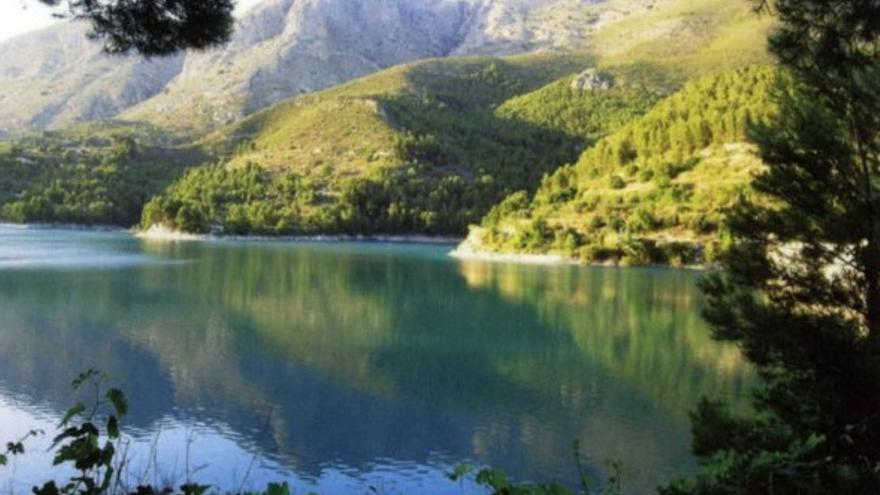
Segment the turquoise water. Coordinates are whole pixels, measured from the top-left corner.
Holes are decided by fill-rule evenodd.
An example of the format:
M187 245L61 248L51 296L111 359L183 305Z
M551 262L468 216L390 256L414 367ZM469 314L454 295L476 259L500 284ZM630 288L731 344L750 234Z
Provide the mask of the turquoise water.
M591 477L605 477L607 460L623 461L626 493L644 493L673 476L692 473L687 412L702 394L736 401L745 396L752 378L736 349L712 342L699 315L698 273L674 270L539 266L457 261L446 256L449 246L352 243L194 242L173 243L138 240L125 233L0 227L0 440L7 441L37 426L51 433L61 414L77 399L68 386L78 372L93 366L107 372L131 398L132 413L127 419L131 481L183 483L188 477L229 490L262 486L268 481L289 480L296 492L355 493L474 493L475 486L446 481L445 474L460 462L501 467L520 480L576 482L572 443L579 440ZM32 484L64 474L51 469L46 437L31 441L29 454L0 470L0 492L26 492Z

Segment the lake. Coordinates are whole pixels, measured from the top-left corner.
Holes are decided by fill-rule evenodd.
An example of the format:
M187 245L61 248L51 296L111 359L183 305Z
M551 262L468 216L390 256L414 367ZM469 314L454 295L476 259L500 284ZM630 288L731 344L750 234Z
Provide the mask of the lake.
M713 342L700 316L699 271L543 266L461 261L448 257L449 246L364 243L202 242L143 241L123 232L0 227L0 442L15 439L31 428L43 428L48 435L29 441L29 452L0 470L0 492L25 493L33 484L64 473L54 472L46 445L62 414L78 399L69 384L79 371L98 367L130 397L131 413L126 419L130 480L180 483L191 478L224 490L264 487L267 481L290 481L296 494L314 490L324 494L403 493L479 493L472 484L447 481L445 474L460 462L503 468L518 480L578 482L572 444L578 440L589 476L604 480L610 459L623 463L625 493L647 493L670 477L693 474L688 413L702 394L742 403L754 379L736 348Z

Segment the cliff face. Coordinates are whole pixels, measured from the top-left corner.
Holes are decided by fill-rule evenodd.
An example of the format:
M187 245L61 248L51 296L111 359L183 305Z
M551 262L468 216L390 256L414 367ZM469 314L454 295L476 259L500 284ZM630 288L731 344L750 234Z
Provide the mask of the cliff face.
M461 28L470 14L468 2L454 0L426 2L418 0L267 0L256 7L241 22L233 42L223 50L189 55L180 74L169 86L167 91L124 114L129 118L149 120L160 124L198 129L214 127L234 121L246 114L291 96L332 86L401 63L422 58L446 56L456 46Z
M423 58L480 54L509 54L551 49L579 49L587 43L591 30L619 18L651 7L651 0L264 0L240 18L233 41L223 49L152 60L129 57L109 57L85 37L85 26L66 23L0 43L0 135L61 126L78 121L112 117L143 120L183 130L202 131L237 120L244 115L291 96L332 86L397 64Z
M183 66L184 56L151 61L135 58L112 58L104 55L98 45L87 40L85 26L69 23L65 23L44 30L17 37L0 44L0 135L31 129L47 128L79 120L87 120L113 116L135 103L151 97L163 90L169 82L177 76Z

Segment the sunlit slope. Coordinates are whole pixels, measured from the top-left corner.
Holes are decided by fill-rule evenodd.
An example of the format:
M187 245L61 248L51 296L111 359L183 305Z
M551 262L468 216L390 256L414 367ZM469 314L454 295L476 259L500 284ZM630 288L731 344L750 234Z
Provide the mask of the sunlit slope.
M582 99L586 105L611 99L614 105L596 107L607 119L598 118L586 133L570 132L549 122L539 121L500 106L517 96L524 95L592 65L591 57L576 54L560 55L543 54L500 59L488 57L431 60L399 67L320 93L299 97L261 112L205 138L199 144L223 160L220 166L199 169L173 186L145 210L144 225L161 224L188 231L216 230L241 234L364 233L419 233L460 235L506 195L521 189L533 190L545 174L575 159L586 144L648 110L654 98L641 89L621 90L612 96L568 95L556 104L562 107Z
M595 32L625 18L647 11L656 0L331 0L264 0L242 17L231 42L223 50L188 54L183 69L160 93L122 113L123 118L145 120L167 128L198 133L231 123L253 112L293 96L324 89L400 64L429 58L483 55L502 56L543 51L581 51Z
M593 65L616 74L626 85L641 87L656 93L671 93L690 78L725 68L735 68L769 61L765 40L772 18L756 15L748 1L710 0L615 0L582 8L591 16L582 22L593 22L597 27L584 35L586 42L577 45L580 55L560 54L526 55L502 59L473 57L429 60L395 67L322 92L291 99L214 133L205 142L223 145L220 150L231 153L229 146L244 142L253 150L241 150L236 159L260 161L261 165L282 165L308 168L313 163L331 161L347 172L347 166L380 160L391 151L394 131L405 130L407 122L386 113L384 103L407 95L457 104L455 108L496 105ZM501 115L516 115L523 112L556 110L572 114L589 112L591 108L560 93L566 82L557 82L535 97L507 102L498 110ZM482 72L491 64L501 65L499 73ZM558 30L574 29L564 23L558 23Z
M665 0L655 2L652 8L624 18L597 31L590 41L591 50L597 55L601 67L614 67L619 71L631 71L662 86L681 81L723 68L735 68L756 63L769 63L771 59L766 50L766 39L773 22L772 16L755 14L752 3L746 0Z
M495 115L504 119L521 121L538 127L558 130L574 138L582 139L585 144L591 144L647 112L661 99L659 93L645 88L643 81L623 77L615 81L615 87L607 90L599 90L579 89L573 86L576 76L571 75L562 78L532 92L512 98L506 101L495 110Z
M260 112L208 136L201 142L221 155L230 155L231 166L251 161L267 168L292 168L304 173L312 173L315 164L330 164L333 173L341 175L363 171L371 166L397 162L402 158L395 148L400 135L415 130L415 113L430 112L446 118L490 109L512 97L535 89L557 78L580 70L590 65L591 59L584 55L549 55L506 58L479 57L455 59L436 59L399 66L328 90L295 98Z
M712 257L719 247L719 231L723 221L723 210L741 194L747 193L751 176L762 166L745 140L749 124L767 119L775 109L770 96L776 73L771 67L752 67L711 75L689 84L679 92L658 104L651 112L620 129L585 152L575 165L564 167L545 179L534 196L522 192L509 196L483 220L482 227L474 228L461 250L524 253L557 254L590 262L657 263L691 263Z

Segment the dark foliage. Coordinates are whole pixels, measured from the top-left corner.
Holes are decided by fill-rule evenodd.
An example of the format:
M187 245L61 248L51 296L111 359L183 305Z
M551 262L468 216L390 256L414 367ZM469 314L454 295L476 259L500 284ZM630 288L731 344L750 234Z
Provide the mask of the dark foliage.
M308 174L299 166L297 172L273 170L258 161L244 165L204 166L174 183L144 209L143 227L158 224L193 232L215 231L230 234L292 235L301 234L402 234L461 235L507 195L518 190L533 191L544 175L576 157L584 139L528 121L495 115L496 105L531 88L526 78L511 64L494 62L463 73L426 75L415 71L409 76L420 81L424 91L378 97L387 118L398 128L389 165L369 168L351 176ZM622 95L608 115L640 113L649 97L639 96L631 108ZM603 132L593 126L595 135ZM336 169L331 162L327 170Z
M769 169L756 180L755 187L767 199L739 204L730 221L735 243L725 262L725 273L708 278L703 287L710 300L707 315L717 338L737 342L764 377L764 384L755 394L755 416L747 418L732 416L721 403L704 402L694 414L695 451L705 469L695 482L682 482L663 490L668 494L774 494L880 493L880 215L880 4L870 1L780 0L760 4L780 17L780 26L771 39L771 48L790 71L791 85L777 93L782 113L773 123L756 127L752 134Z
M89 225L115 225L129 227L138 223L145 203L180 174L185 167L204 159L200 153L159 143L143 130L112 130L108 136L92 129L79 136L50 133L0 145L0 220L21 223L71 223Z
M88 21L91 25L90 36L104 41L106 52L124 54L136 52L145 56L163 56L189 49L202 50L226 43L231 36L234 24L233 13L235 4L232 0L69 0L38 0L43 3L52 6L64 4L68 11L66 17Z

